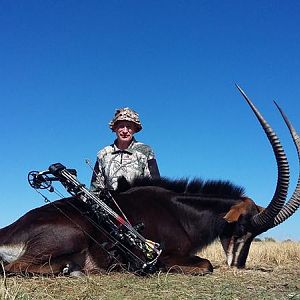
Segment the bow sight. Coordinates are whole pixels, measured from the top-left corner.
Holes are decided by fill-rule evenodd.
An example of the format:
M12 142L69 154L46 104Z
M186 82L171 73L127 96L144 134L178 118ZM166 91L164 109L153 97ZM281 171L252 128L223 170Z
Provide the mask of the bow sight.
M114 200L109 191L105 189L102 190L99 197L86 188L85 185L79 182L76 177L77 173L75 169L68 169L60 163L56 163L51 165L47 170L39 172L37 171L31 171L28 175L28 181L31 187L35 189L46 189L53 193L54 189L52 182L59 181L67 190L72 196L85 202L91 207L98 218L98 225L105 233L113 243L114 247L121 256L125 257L125 261L128 270L142 274L155 272L157 269L157 261L161 253L160 245L143 237L139 232L141 225L132 226L127 220L125 216L123 217L116 213L107 203L111 203Z

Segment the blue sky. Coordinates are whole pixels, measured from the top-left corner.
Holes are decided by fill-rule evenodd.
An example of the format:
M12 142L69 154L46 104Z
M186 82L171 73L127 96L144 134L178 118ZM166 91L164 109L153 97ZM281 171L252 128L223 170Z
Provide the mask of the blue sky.
M156 153L161 174L172 178L185 177L201 177L205 179L227 179L246 188L246 194L262 206L267 205L274 193L277 173L274 157L270 146L253 114L235 87L235 83L240 84L280 137L289 159L291 170L291 191L295 186L299 170L296 152L288 132L272 100L277 100L295 126L300 132L300 55L300 2L295 0L225 1L142 1L138 0L82 1L30 1L0 1L0 69L1 181L1 204L0 227L7 225L29 210L42 205L44 200L27 184L27 172L45 169L52 163L59 162L78 170L78 179L89 185L91 171L84 161L88 157L94 165L97 150L112 142L114 136L107 126L116 108L127 106L139 111L144 128L135 138L152 146ZM279 239L300 239L300 210L288 220L264 235ZM46 193L51 200L55 197Z

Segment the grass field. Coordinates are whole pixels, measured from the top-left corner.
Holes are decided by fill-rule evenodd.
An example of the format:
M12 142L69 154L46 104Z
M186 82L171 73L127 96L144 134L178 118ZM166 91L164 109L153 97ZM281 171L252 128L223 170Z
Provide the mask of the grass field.
M210 259L215 268L213 275L199 276L189 276L181 274L158 273L149 277L140 277L126 273L111 273L107 275L93 276L76 279L65 277L34 277L30 278L20 277L12 277L2 278L0 293L1 299L108 299L228 299L300 299L300 243L292 242L256 242L252 245L247 263L247 269L241 270L228 268L224 263L224 257L220 244L216 243L203 251L200 256Z

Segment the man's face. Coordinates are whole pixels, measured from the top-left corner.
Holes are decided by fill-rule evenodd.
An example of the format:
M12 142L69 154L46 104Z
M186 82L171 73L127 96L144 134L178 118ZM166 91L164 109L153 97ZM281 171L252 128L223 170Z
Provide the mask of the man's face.
M114 131L116 132L117 138L119 141L124 142L130 142L132 139L136 128L134 123L129 121L118 121L115 126Z

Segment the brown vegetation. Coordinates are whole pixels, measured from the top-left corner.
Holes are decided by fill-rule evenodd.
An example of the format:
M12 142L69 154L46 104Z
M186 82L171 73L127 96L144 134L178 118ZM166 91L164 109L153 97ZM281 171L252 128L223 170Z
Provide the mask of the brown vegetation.
M252 243L247 261L247 268L254 268L260 266L284 266L290 264L298 264L300 268L300 242L284 241L286 242L276 242L273 240L266 239L266 241L256 242ZM200 256L209 258L215 266L221 264L225 264L224 259L224 255L222 247L220 243L215 243L199 253Z

